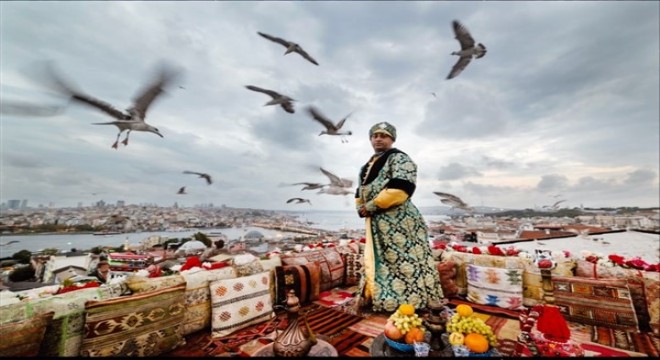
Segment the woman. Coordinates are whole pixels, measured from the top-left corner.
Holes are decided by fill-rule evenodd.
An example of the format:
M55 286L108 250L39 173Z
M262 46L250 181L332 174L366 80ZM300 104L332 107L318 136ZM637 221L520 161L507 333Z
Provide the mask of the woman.
M358 306L371 302L373 311L395 311L400 304L407 303L419 308L426 307L431 300L441 300L443 295L438 274L428 240L426 224L421 214L410 199L416 188L416 165L408 155L392 146L396 138L396 128L385 121L372 126L369 133L371 144L376 154L360 169L360 184L356 192L356 205L360 217L366 218L366 240L364 258L365 272L360 283Z

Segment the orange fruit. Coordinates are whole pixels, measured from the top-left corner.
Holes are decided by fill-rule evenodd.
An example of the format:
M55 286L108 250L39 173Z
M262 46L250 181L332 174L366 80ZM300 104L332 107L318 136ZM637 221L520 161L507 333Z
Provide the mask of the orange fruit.
M475 353L483 353L487 352L489 348L489 344L487 339L483 335L476 333L471 333L464 337L464 345L471 351Z
M398 310L401 315L409 316L410 315L414 315L415 311L415 307L409 304L401 304Z
M409 329L407 333L405 335L405 340L406 344L412 344L415 342L423 342L424 338L424 331L418 327L414 327Z
M456 307L456 311L459 315L463 317L467 317L473 314L473 310L471 306L465 304L461 304Z

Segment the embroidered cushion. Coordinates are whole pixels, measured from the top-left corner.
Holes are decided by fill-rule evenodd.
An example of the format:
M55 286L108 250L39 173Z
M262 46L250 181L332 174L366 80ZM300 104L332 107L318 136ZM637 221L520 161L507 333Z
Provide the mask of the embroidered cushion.
M649 325L652 331L656 336L660 337L660 281L648 278L644 278L645 288L645 294L647 305L647 309L649 313Z
M174 287L107 300L87 302L85 308L87 313L84 328L84 336L80 350L80 355L86 357L105 357L109 356L138 357L156 356L168 352L185 343L181 333L181 326L184 320L185 304L185 284Z
M457 264L457 269L456 284L459 290L459 295L465 296L467 292L467 286L468 282L467 273L467 264L472 264L480 266L499 268L518 269L523 269L525 265L531 263L533 260L514 256L499 256L482 254L476 255L475 254L452 251L453 252L444 252L442 255L442 261L450 260Z
M642 331L653 331L653 327L657 328L658 320L658 305L648 301L647 293L652 290L654 282L660 282L660 273L642 271L634 269L628 269L617 266L613 267L596 264L583 260L577 260L576 276L588 278L598 278L603 279L610 278L625 279L629 288L638 322L639 329ZM655 299L659 298L656 294ZM653 319L652 312L655 316ZM657 284L655 289L658 289Z
M455 280L457 275L457 268L456 264L452 261L445 261L437 264L436 266L439 273L440 280L442 289L444 296L448 298L457 296L459 290Z
M577 277L552 277L555 302L567 321L572 321L592 325L628 330L639 331L631 296L626 280L620 279L610 279L602 280Z
M211 299L209 287L210 281L234 278L236 277L235 271L231 266L213 270L205 270L201 268L195 268L181 272L181 276L186 280L185 302L185 310L184 321L182 325L182 331L183 335L188 335L197 331L210 328L211 320Z
M236 273L237 277L249 276L252 275L264 272L265 270L263 265L261 261L256 257L254 260L245 264L239 265L232 265Z
M527 263L524 265L523 282L523 305L529 307L536 305L545 303L544 298L545 294L542 285L542 276L540 271L537 266L532 263ZM560 259L556 261L556 267L550 271L553 276L573 276L573 270L576 264L573 259Z
M273 256L268 259L263 260L259 260L262 266L263 270L258 272L268 271L273 269L278 266L282 266L282 262L280 256Z
M303 265L309 262L317 261L321 268L321 276L320 291L325 291L342 285L344 278L344 263L339 252L332 248L328 248L299 253L295 253L281 256L283 265Z
M43 339L46 329L55 312L48 312L31 317L23 320L5 323L0 326L0 353L0 357L33 357L38 355L41 343Z
M126 284L133 293L138 293L154 291L167 288L174 287L180 285L185 284L185 279L180 275L173 275L151 278L140 276L130 275L125 281Z
M41 347L39 355L46 357L67 357L78 356L83 333L85 303L90 300L110 299L119 296L123 290L121 284L110 284L95 288L83 289L52 296L0 307L0 324L12 321L19 321L26 320L34 314L42 314L53 311L54 315L49 323L40 345Z
M515 310L522 308L522 279L523 269L487 267L467 264L468 292L467 299L474 303L500 307Z
M344 286L350 286L359 284L362 274L364 266L363 264L364 260L364 256L360 254L352 253L343 253L342 256L345 265L344 280Z
M265 321L273 317L273 307L270 292L270 284L271 280L270 271L262 272L262 273L230 279L212 281L209 286L211 294L212 308L212 337L216 338L225 336L251 325Z
M292 265L278 266L274 269L275 277L275 304L284 305L287 298L287 294L290 289L294 290L296 295L299 299L301 305L305 305L319 299L320 287L320 268L318 262L313 262L302 265Z

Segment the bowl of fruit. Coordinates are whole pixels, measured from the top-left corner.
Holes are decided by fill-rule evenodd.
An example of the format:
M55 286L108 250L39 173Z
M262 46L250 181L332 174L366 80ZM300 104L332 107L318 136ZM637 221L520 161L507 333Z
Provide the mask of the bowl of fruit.
M389 318L384 329L385 340L388 346L398 351L411 353L414 352L414 343L424 342L425 338L425 329L422 325L422 319L415 312L414 306L407 304L402 304Z
M472 308L468 305L464 304L460 304L456 308L455 314L449 320L447 324L447 341L452 347L455 357L461 357L498 356L499 354L496 348L498 344L497 339L492 330L483 320L475 315Z

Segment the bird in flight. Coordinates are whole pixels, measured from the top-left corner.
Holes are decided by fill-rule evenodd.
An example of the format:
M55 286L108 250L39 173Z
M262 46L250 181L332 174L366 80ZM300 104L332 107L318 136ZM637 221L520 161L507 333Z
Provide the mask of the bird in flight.
M185 191L185 186L181 187L178 191L177 194L188 194Z
M290 185L305 185L301 190L301 191L306 190L311 190L320 189L328 185L317 183L303 182L299 182L301 183L295 183Z
M297 204L305 203L309 203L309 205L312 205L310 200L309 199L297 198L292 198L288 200L287 199L286 203L291 203L293 202Z
M281 105L282 108L289 113L295 113L294 107L292 102L295 100L285 95L280 94L272 90L269 90L257 87L258 86L247 85L246 88L253 91L264 93L272 97L272 99L263 106L274 105Z
M131 131L138 131L151 132L163 138L163 136L156 127L150 125L145 122L147 111L155 99L164 92L164 88L170 83L177 74L173 69L169 69L165 67L160 67L157 78L145 87L138 95L133 98L133 105L122 112L111 105L107 103L76 90L68 84L51 69L51 74L57 86L73 100L93 107L111 116L118 120L114 121L101 123L92 123L96 125L114 125L118 127L119 131L115 142L113 143L112 148L117 149L119 138L123 131L127 131L126 136L122 143L127 146Z
M309 106L308 109L309 114L311 115L313 119L321 123L326 129L319 134L319 136L324 134L331 135L335 135L340 136L342 143L349 142L345 137L347 135L352 135L352 131L339 131L342 127L347 119L351 114L349 114L338 122L336 124L322 114L317 108L313 106Z
M443 204L451 206L453 208L457 208L468 211L472 211L473 210L470 206L457 196L448 193L440 192L434 192L434 194L442 198L441 201Z
M197 172L189 171L185 170L187 171L183 171L184 174L192 174L197 175L201 178L205 179L208 185L211 185L212 183L212 179L210 175L209 174Z
M347 188L349 188L353 186L353 181L348 179L342 178L340 178L332 173L322 168L320 168L320 169L324 175L325 174L330 180L330 187Z
M316 194L340 195L346 195L353 194L353 192L348 190L344 187L336 186L334 186L330 185L332 186L324 187Z
M261 36L267 39L280 44L287 48L287 49L284 55L286 55L292 52L295 52L299 54L304 58L314 64L318 66L319 65L317 61L311 57L308 53L303 50L301 46L293 42L289 41L260 32L256 32Z
M467 66L473 58L482 58L486 53L486 49L484 45L480 43L475 46L475 42L473 38L466 28L461 23L456 20L452 22L455 37L461 45L461 50L452 52L451 55L456 55L460 57L446 78L451 79L459 75Z

